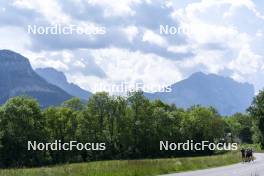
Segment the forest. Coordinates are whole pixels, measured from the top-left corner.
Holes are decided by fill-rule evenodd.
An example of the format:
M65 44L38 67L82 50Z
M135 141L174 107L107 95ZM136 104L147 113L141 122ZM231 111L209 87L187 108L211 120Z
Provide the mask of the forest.
M84 102L77 98L73 98L65 102L59 106L49 107L45 109L41 109L36 99L25 96L11 98L4 104L0 108L0 167L4 168L13 167L27 167L66 163L83 162L101 160L124 159L157 158L165 158L186 156L211 155L216 151L205 150L201 151L160 151L159 146L160 141L184 142L187 140L192 140L196 142L204 141L219 142L255 143L264 144L264 93L262 90L255 98L245 114L237 113L228 117L222 116L212 107L193 106L187 109L178 108L177 105L171 105L164 103L159 100L151 101L144 97L143 92L139 91L129 93L126 97L116 96L111 96L105 92L96 93L90 98L88 102ZM70 151L36 151L28 150L27 141L36 141L44 143L53 142L59 140L66 142L73 140L84 143L106 143L106 151L90 151L84 150L80 151L76 150Z

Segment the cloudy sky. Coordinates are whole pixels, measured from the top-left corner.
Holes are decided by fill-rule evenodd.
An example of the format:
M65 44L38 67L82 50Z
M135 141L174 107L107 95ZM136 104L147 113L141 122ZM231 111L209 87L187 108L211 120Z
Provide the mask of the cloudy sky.
M0 0L0 49L9 49L20 53L29 58L33 67L53 67L65 73L68 80L88 90L94 90L94 86L100 84L111 85L125 82L131 84L139 82L149 85L168 85L181 80L198 71L217 74L230 77L241 82L248 82L254 84L256 92L264 87L264 0L172 0L167 1L161 0L60 0ZM28 32L28 26L54 26L58 24L64 26L74 25L82 27L92 27L105 29L105 34L99 35L59 34L55 35L51 34L33 34ZM191 29L187 32L179 32L175 34L160 34L160 25L172 27L179 29Z

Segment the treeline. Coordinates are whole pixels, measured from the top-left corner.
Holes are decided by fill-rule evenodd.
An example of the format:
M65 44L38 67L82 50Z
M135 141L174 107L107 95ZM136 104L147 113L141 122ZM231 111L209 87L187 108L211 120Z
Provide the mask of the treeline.
M127 159L142 158L165 157L212 154L209 150L201 151L159 151L159 141L184 142L191 140L198 142L206 140L213 142L219 141L226 142L252 142L252 121L250 115L237 114L232 117L227 118L220 115L215 108L208 107L194 106L186 110L178 108L174 105L169 105L159 101L150 101L144 97L142 92L129 93L128 97L110 96L106 93L98 93L92 96L87 103L83 103L80 99L74 98L65 102L60 106L56 107L52 107L42 110L36 100L28 97L18 97L12 98L0 107L0 167L12 167L35 166L60 163L110 159ZM83 143L106 143L106 150L104 151L35 151L27 151L28 141L37 141L42 143L53 142L60 139L62 142L77 141ZM256 111L253 104L251 111Z

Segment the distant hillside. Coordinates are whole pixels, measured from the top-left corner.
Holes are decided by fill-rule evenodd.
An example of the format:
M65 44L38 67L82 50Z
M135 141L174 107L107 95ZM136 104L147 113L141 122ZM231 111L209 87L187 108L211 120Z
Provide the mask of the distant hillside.
M77 97L81 99L86 100L93 94L83 89L72 83L69 83L66 78L63 72L57 71L56 69L50 68L40 68L35 70L37 73L38 74L48 82L55 85L59 87L65 91L69 94L73 96Z
M40 103L42 107L46 107L50 105L57 105L62 103L62 102L71 98L71 96L60 88L49 83L39 76L32 68L27 58L19 54L9 50L0 50L0 104L5 103L9 98L20 95L26 95L31 96L37 99Z
M173 103L177 106L187 108L193 105L199 104L205 106L212 106L216 108L222 115L230 115L237 112L244 112L249 106L251 102L254 95L254 89L253 85L246 83L240 83L233 80L233 79L220 76L213 74L209 74L209 75L199 72L192 75L188 78L172 85L172 92L166 93L145 93L145 97L146 96L151 99L160 99L165 102L169 103Z

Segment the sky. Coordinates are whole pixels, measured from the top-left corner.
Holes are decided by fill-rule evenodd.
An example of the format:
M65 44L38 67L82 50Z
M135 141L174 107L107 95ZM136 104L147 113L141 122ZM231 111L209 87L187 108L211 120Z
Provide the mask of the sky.
M169 85L186 78L196 72L212 73L232 78L237 81L250 83L254 85L256 93L264 87L264 1L259 0L152 0L58 0L0 0L0 49L7 49L15 51L27 57L34 68L52 67L65 73L69 82L74 83L87 90L95 92L95 87L99 85L111 86L126 83L132 86L138 82L148 86L155 85ZM82 29L103 30L103 33L81 34L77 33L67 34L34 34L29 32L29 26L46 27L60 26L65 27L73 25ZM171 28L178 29L177 33L166 33L160 31L161 26ZM188 29L183 31L179 29Z

